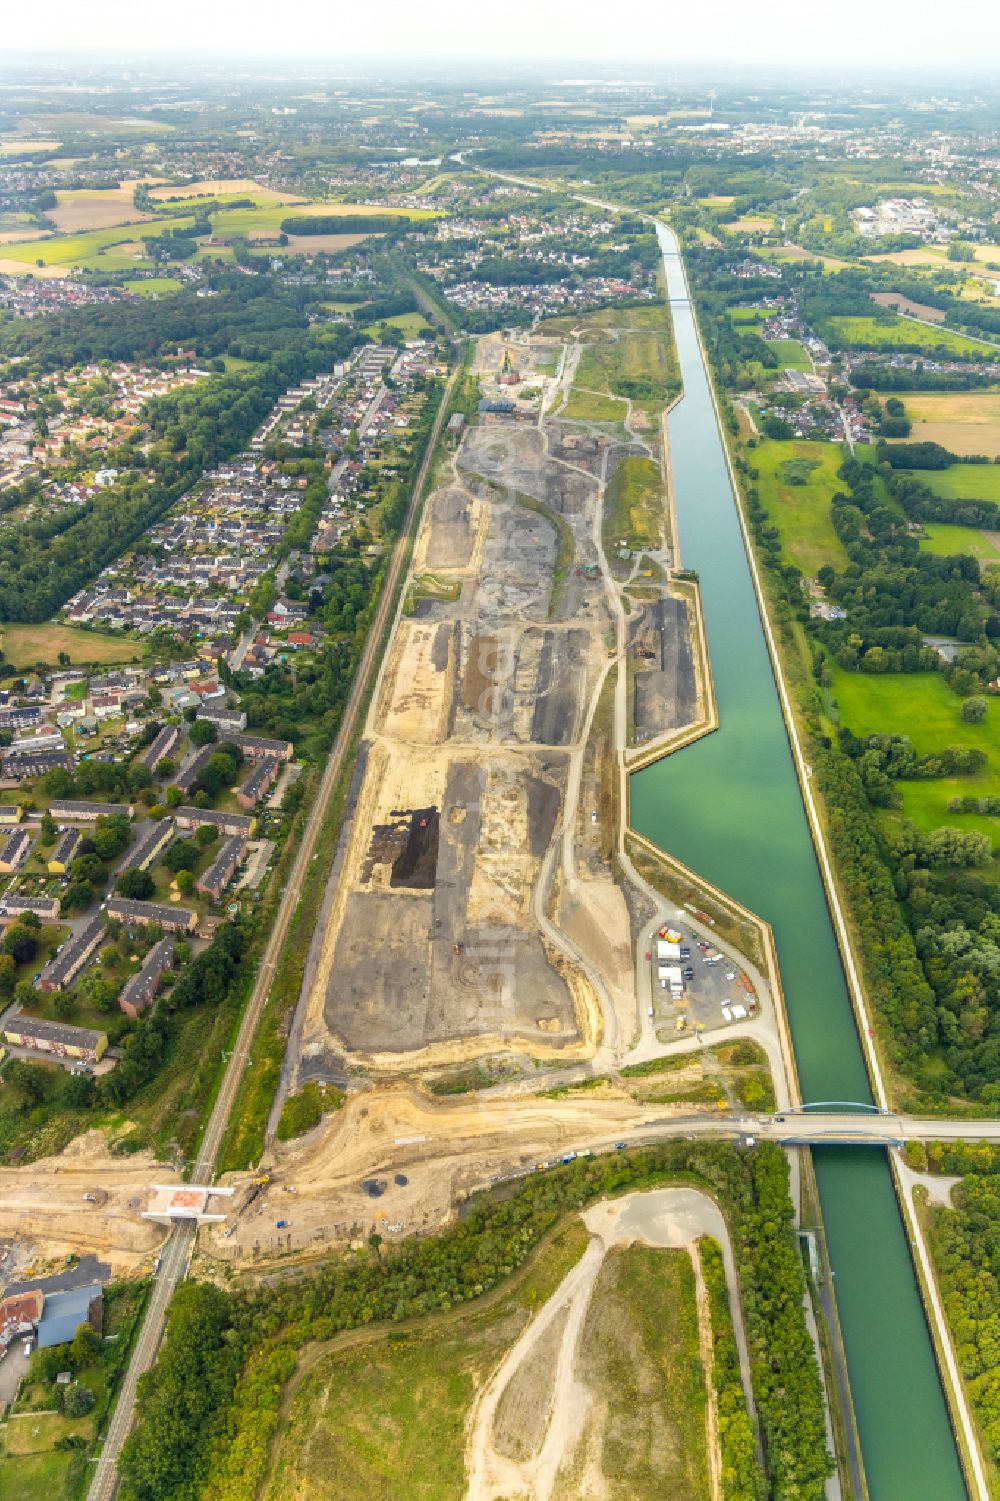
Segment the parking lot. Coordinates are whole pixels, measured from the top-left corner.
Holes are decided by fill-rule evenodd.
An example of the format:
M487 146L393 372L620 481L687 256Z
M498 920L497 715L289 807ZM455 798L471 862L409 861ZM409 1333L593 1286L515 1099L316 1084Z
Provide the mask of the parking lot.
M680 1033L716 1029L757 1014L758 1003L750 982L742 969L724 954L681 922L652 932L645 958L650 968L650 990L654 1028L661 1041L668 1041ZM680 973L683 990L678 996L673 991L669 979L661 973L665 969ZM668 944L679 934L679 956L674 956L673 947L661 957L657 944Z

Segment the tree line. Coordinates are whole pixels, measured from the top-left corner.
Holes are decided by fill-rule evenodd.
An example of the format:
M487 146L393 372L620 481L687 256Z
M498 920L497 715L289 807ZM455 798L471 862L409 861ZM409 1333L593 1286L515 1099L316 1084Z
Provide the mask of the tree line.
M724 1144L672 1141L647 1150L583 1159L525 1180L504 1195L478 1194L458 1222L439 1234L320 1265L307 1278L259 1291L224 1292L213 1286L187 1283L170 1309L165 1345L140 1390L138 1425L122 1450L122 1501L250 1501L266 1469L269 1445L277 1427L282 1390L306 1342L329 1339L342 1330L374 1326L443 1311L479 1297L512 1275L561 1217L603 1197L680 1178L697 1183L722 1201L733 1237L767 1470L766 1495L820 1501L833 1466L826 1447L822 1385L803 1311L804 1275L792 1225L787 1164L780 1149L768 1143L746 1153ZM734 1422L734 1442L726 1448L735 1469L750 1482L744 1434L737 1444ZM726 1376L726 1416L734 1415L732 1380Z

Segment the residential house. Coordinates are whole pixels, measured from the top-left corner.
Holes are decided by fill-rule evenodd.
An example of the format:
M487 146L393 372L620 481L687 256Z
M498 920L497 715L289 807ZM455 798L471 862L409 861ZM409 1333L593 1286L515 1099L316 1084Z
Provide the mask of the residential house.
M134 1019L151 1004L166 972L172 968L175 949L175 939L169 934L156 942L146 955L140 970L127 981L119 997L119 1007L125 1014Z
M196 882L197 889L215 901L219 901L230 882L243 857L246 846L246 840L240 836L232 836L226 840L213 863Z
M0 872L10 874L19 869L27 860L32 844L32 836L28 829L23 828L14 831L0 845Z
M2 1035L8 1045L64 1058L69 1058L93 1064L99 1061L106 1051L108 1044L107 1035L103 1032L33 1017L17 1010L3 1022Z
M265 757L255 764L249 776L236 791L236 798L242 808L252 810L274 783L281 763L274 757Z
M252 836L256 822L252 817L190 806L182 806L176 809L175 815L178 826L183 829L194 829L204 826L210 826L229 836L239 836L247 839Z
M99 917L95 916L77 933L67 939L49 962L42 970L34 982L37 987L44 992L60 991L71 984L103 940L105 929Z
M121 919L127 926L138 925L142 926L151 925L158 926L169 932L193 932L197 925L197 915L194 911L177 906L134 900L118 897L110 897L105 904L108 916Z
M47 862L47 867L50 874L65 874L76 855L82 842L82 835L77 828L67 828L61 834Z

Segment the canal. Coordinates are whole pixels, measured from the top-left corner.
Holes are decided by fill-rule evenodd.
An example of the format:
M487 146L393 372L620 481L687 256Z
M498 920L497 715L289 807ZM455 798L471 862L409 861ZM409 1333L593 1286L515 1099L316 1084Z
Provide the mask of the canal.
M633 777L631 790L632 823L639 831L772 923L804 1099L870 1101L870 1089L778 698L682 266L672 232L659 228L685 396L668 419L682 562L699 573L720 721L720 730ZM871 1501L964 1501L967 1496L886 1157L874 1148L816 1150L814 1158Z

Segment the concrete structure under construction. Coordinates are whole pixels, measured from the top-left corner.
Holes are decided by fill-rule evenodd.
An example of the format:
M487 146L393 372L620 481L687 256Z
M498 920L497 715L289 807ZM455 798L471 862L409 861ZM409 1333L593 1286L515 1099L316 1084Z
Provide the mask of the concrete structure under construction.
M225 1221L226 1215L208 1212L209 1197L232 1197L235 1190L231 1188L181 1184L168 1185L153 1185L151 1191L152 1196L146 1209L142 1211L142 1217L160 1224L169 1225L179 1220L193 1220L199 1223L219 1223Z

